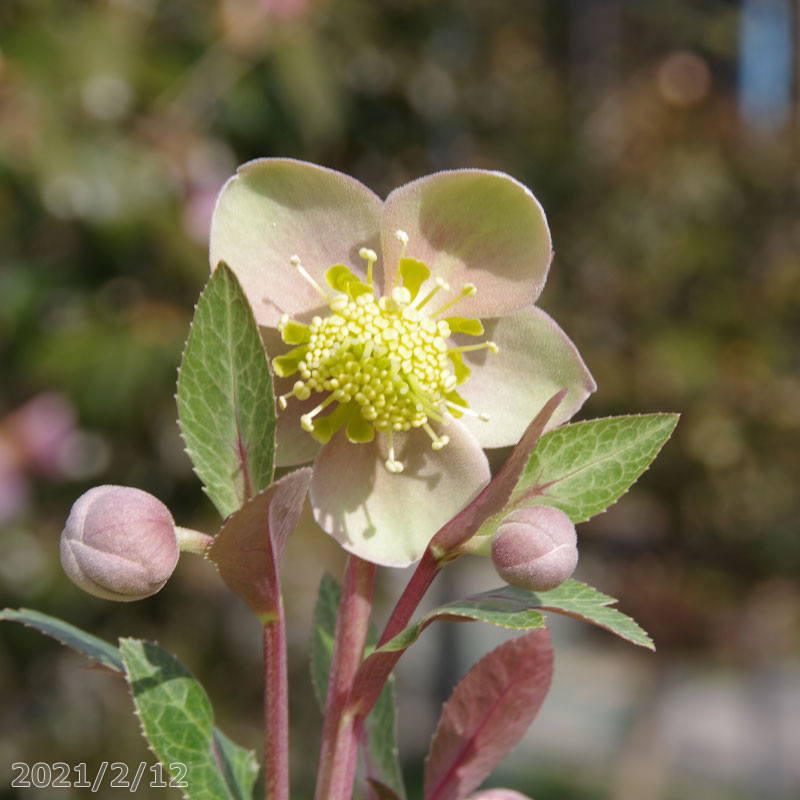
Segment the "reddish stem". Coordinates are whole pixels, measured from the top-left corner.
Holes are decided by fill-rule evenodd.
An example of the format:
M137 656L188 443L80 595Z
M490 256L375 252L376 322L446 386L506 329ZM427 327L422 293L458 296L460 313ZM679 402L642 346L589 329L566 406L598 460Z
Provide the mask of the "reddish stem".
M349 699L347 711L352 714L361 722L371 710L403 651L373 653L358 671L353 680L354 689ZM384 644L408 625L419 603L436 576L441 566L429 548L416 569L395 607L379 640L379 646Z
M352 554L348 560L340 598L328 686L315 800L347 800L351 797L355 773L360 725L349 706L353 681L364 654L372 606L372 596L377 566Z
M420 602L438 573L440 565L430 549L427 549L414 572L409 582L397 602L380 638L378 647L383 645L406 627L409 623Z
M288 685L285 620L282 600L279 594L276 611L276 618L264 621L263 638L265 681L264 709L265 729L265 800L289 800L289 732L288 709Z
M288 681L285 620L282 600L279 594L276 612L276 619L265 621L263 629L264 667L265 673L264 717L265 721L265 800L289 800L289 732L288 709Z
M535 446L552 415L566 394L566 388L551 397L527 428L522 437L499 472L467 506L441 528L433 538L409 583L398 601L378 644L383 645L407 626L420 601L443 565L448 561L460 556L459 548L475 534L486 519L504 508ZM403 651L372 654L356 675L354 684L356 688L351 697L348 710L357 714L359 719L363 719L373 707L382 689Z

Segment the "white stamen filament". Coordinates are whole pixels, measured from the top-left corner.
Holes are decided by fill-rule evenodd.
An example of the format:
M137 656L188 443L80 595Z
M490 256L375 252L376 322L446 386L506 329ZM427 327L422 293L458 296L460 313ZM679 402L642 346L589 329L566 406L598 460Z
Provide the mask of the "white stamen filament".
M468 416L479 419L486 422L490 422L490 415L486 413L479 413L468 407L461 405L449 400L445 400L444 402L448 407Z
M460 352L460 353L476 351L482 349L489 349L491 353L496 354L500 351L496 343L492 341L487 341L478 344L458 346L459 347L452 347L447 349L447 353L453 353Z
M313 432L314 428L313 422L313 418L318 415L322 411L336 399L333 394L331 394L310 412L301 416L300 421L302 428L308 432Z
M455 298L444 305L430 315L432 317L438 316L438 315L452 307L466 297L477 295L477 287L473 284L467 283L462 286L461 293Z
M419 310L438 292L443 289L449 292L450 288L448 283L438 276L435 280L436 285L415 307Z
M326 302L330 302L331 298L317 282L305 269L302 265L299 256L295 254L290 258L290 262L298 271L302 276L322 297Z
M364 247L359 250L359 256L368 262L367 271L367 284L372 286L373 282L373 264L377 259L377 255L374 250Z

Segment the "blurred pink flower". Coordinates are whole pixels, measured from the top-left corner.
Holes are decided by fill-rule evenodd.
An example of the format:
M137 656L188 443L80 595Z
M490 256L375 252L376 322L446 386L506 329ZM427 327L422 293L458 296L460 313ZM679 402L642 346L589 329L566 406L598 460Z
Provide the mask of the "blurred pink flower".
M76 432L76 417L74 409L66 398L54 393L43 393L34 397L17 410L8 420L8 425L26 462L33 468L45 474L56 475L61 473L62 450L66 442Z
M60 395L52 393L44 393L34 397L0 421L0 522L8 520L24 512L29 506L31 491L29 473L34 472L53 478L61 477L64 452L76 431L76 415L70 403Z
M312 0L261 0L263 7L270 16L280 19L298 19L306 14L312 4Z

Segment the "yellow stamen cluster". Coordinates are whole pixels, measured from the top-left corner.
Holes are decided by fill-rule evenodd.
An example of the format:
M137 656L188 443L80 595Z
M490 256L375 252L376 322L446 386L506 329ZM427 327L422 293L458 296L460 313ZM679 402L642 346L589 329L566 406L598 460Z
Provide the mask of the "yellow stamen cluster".
M332 392L332 398L340 403L356 402L364 418L372 423L377 431L399 431L422 426L440 404L443 397L456 386L456 378L449 368L446 339L450 334L446 321L434 322L428 318L419 319L415 310L409 306L401 307L383 298L377 302L372 295L363 294L337 307L336 312L323 319L316 317L311 321L307 355L298 365L305 387L314 392ZM303 417L303 428L311 430L311 414Z
M446 424L445 411L459 416L465 412L488 420L487 416L473 413L455 390L469 373L460 360L460 352L482 347L497 351L493 342L463 347L448 347L451 328L446 319L432 319L462 297L475 294L475 287L466 285L459 298L429 315L421 310L431 295L414 304L420 284L430 272L420 261L411 263L409 285L395 285L388 297L375 298L372 285L372 265L376 258L374 251L363 249L361 255L368 263L368 284L364 284L341 265L328 271L328 281L338 292L330 296L317 284L293 256L292 263L327 301L332 313L325 317L316 316L307 326L284 317L279 327L285 342L300 345L285 356L274 359L275 372L282 377L298 372L292 391L278 399L284 409L290 396L305 401L314 393L328 393L315 408L301 417L301 427L325 442L344 423L351 441L370 442L376 430L388 436L387 470L398 473L404 465L395 458L393 433L421 427L430 437L433 449L441 449L449 442L449 436L435 434L428 420ZM325 417L318 416L334 402L339 405ZM401 231L398 236L405 247L407 236ZM460 364L463 372L457 376L453 366ZM439 280L436 290L447 286ZM482 330L478 321L469 321Z

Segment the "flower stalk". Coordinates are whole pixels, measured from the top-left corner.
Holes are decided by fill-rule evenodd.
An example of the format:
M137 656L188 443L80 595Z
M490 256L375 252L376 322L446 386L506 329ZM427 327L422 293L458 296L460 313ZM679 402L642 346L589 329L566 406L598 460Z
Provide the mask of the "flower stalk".
M203 556L207 554L208 549L213 543L214 537L192 529L176 526L175 529L175 534L177 538L178 546L180 552L189 552L194 554Z
M353 683L365 650L370 619L375 577L377 566L352 554L348 559L339 605L327 693L315 800L350 800L354 780L360 732L360 722L350 705Z
M285 619L282 599L279 595L274 619L263 621L264 683L265 772L265 800L289 800L289 730L288 707L288 680Z

